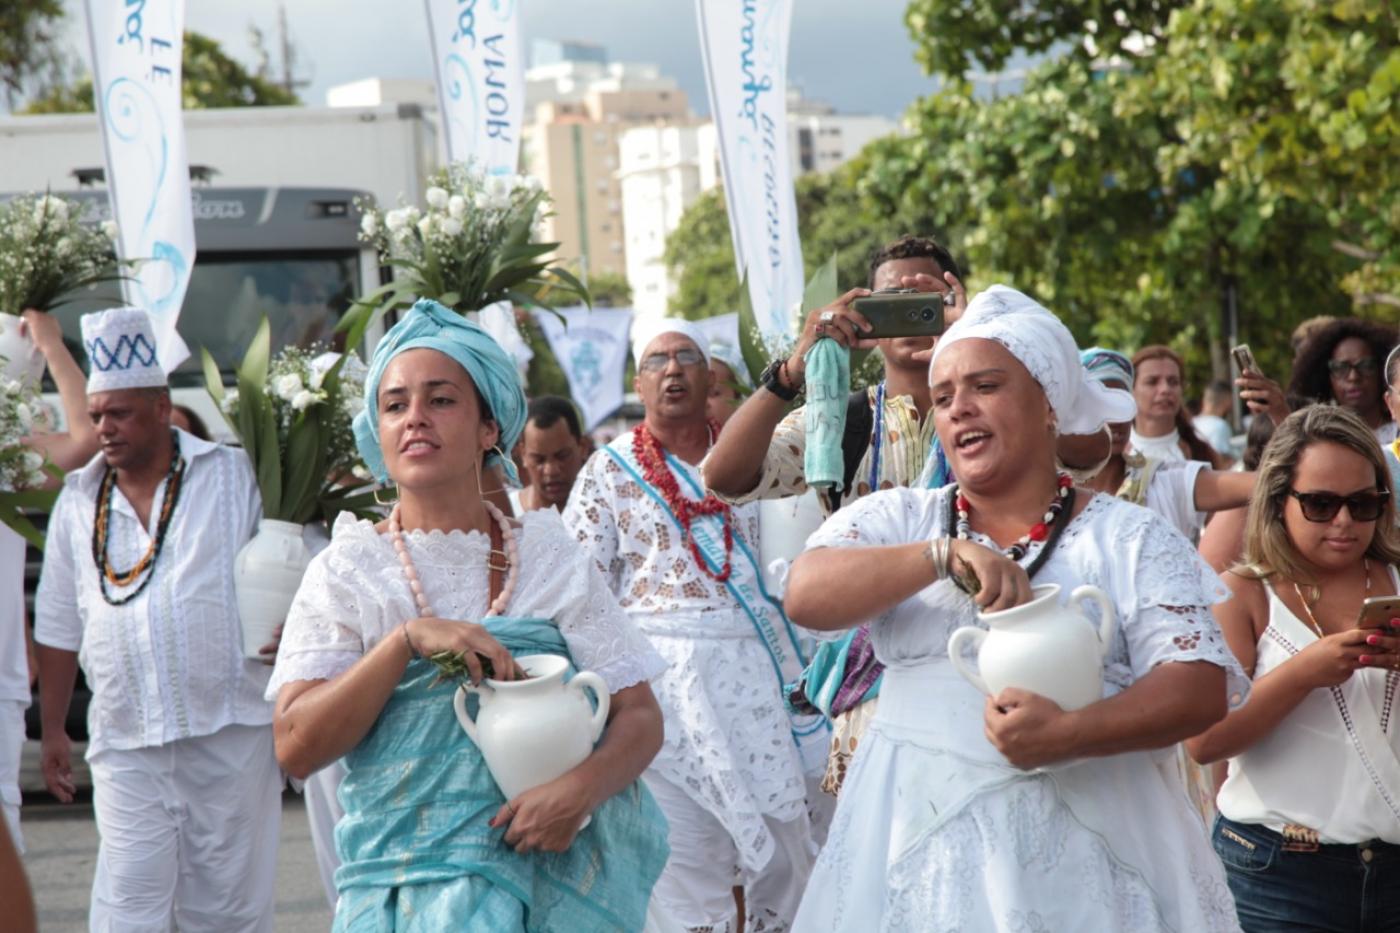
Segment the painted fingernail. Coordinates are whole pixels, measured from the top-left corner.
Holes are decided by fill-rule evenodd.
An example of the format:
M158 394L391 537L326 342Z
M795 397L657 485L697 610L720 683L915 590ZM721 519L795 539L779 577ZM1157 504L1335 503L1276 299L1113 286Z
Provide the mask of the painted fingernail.
M1366 644L1374 646L1380 644L1380 636L1376 635L1369 635L1366 639Z
M1372 656L1363 654L1359 656L1358 661L1362 664L1369 664L1372 660Z
M1400 628L1400 618L1392 618L1389 623L1393 628Z

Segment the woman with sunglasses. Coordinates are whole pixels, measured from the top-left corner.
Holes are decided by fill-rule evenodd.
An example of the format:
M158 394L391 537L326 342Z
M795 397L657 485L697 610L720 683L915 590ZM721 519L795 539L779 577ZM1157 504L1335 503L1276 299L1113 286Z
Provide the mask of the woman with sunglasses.
M1392 418L1392 424L1400 424L1400 343L1387 354L1384 372L1386 387L1384 396L1387 408ZM1390 472L1392 496L1400 496L1400 437L1382 445Z
M1218 795L1213 843L1224 864L1244 931L1341 931L1400 930L1400 751L1400 725L1389 722L1400 675L1400 618L1363 628L1358 623L1363 599L1396 594L1400 542L1384 461L1370 428L1353 411L1315 404L1284 419L1266 448L1247 520L1243 563L1221 576L1233 597L1215 609L1225 636L1254 683L1248 701L1186 746L1201 764L1228 759L1228 776Z
M1338 319L1320 328L1307 339L1295 360L1288 395L1312 401L1331 401L1358 414L1374 433L1379 443L1385 447L1397 437L1396 422L1386 407L1382 365L1400 337L1395 326L1353 318Z

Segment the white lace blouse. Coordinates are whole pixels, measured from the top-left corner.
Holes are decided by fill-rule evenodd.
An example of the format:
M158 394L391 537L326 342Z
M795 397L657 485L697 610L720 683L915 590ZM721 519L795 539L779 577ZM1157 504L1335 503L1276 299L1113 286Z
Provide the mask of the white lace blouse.
M1122 691L1162 662L1206 661L1225 669L1232 706L1241 703L1250 683L1224 640L1210 607L1227 596L1218 579L1185 539L1153 512L1107 495L1095 494L1086 507L1069 521L1037 582L1063 582L1068 585L1092 584L1108 592L1119 613L1119 622L1105 666L1106 693ZM887 489L836 513L808 540L808 548L895 545L946 535L950 486L940 490ZM955 611L932 611L942 590L936 584L872 621L871 638L878 658L889 668L917 666L931 658L946 657L948 636L960 625L977 624L970 600L956 601ZM973 540L990 547L996 545L976 532Z
M284 684L295 681L329 679L345 671L398 625L419 613L388 535L379 534L372 523L343 514L334 525L332 543L312 561L289 613L267 697L271 699ZM557 624L568 645L576 667L599 673L613 693L659 675L667 666L623 612L587 554L568 533L553 509L527 512L519 519L520 574L506 616L549 618ZM406 532L405 539L429 603L442 618L477 622L486 614L488 602L486 558L491 544L481 532Z

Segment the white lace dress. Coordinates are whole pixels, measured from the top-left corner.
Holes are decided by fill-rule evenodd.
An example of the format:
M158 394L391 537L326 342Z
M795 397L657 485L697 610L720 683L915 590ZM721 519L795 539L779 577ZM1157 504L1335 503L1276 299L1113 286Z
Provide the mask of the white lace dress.
M566 524L603 571L623 607L670 666L652 685L667 721L664 745L651 767L721 822L734 840L742 867L756 871L766 866L776 848L764 817L784 823L806 818L804 770L791 735L773 665L750 621L726 588L703 573L669 517L605 451L594 454L580 474L564 514ZM733 506L734 535L752 544L758 540L758 505ZM688 464L682 466L698 483L698 469ZM784 672L790 680L798 670Z
M1010 766L983 736L984 696L953 671L945 650L950 633L959 626L977 624L972 601L945 582L933 585L873 621L870 634L877 656L887 667L878 712L846 778L831 830L794 924L794 931L1157 931L1231 931L1239 929L1225 877L1175 772L1171 751L1120 754L1025 772ZM1105 696L1122 691L1161 662L1204 661L1226 668L1233 701L1240 702L1248 683L1217 628L1209 607L1224 595L1215 576L1183 539L1150 511L1099 494L1067 526L1056 549L1036 575L1036 583L1058 583L1065 592L1088 582L1106 591L1117 609L1119 624L1105 667ZM912 542L945 535L950 492L900 489L875 494L835 514L809 541L809 547L877 546Z
M311 562L289 614L267 696L272 700L281 686L292 681L329 679L345 671L398 625L419 615L390 538L377 532L373 524L343 513L335 524L331 544ZM552 619L558 625L578 669L598 672L613 693L661 674L666 664L621 610L595 566L566 530L553 509L527 512L519 520L520 576L506 615ZM481 532L406 532L406 542L430 604L441 618L480 621L488 606L486 558L491 544Z

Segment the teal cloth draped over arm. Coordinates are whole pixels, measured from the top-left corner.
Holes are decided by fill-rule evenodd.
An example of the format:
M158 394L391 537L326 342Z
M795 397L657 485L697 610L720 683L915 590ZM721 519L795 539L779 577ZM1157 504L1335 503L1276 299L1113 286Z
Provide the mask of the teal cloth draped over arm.
M565 853L517 853L503 842L505 828L491 829L487 823L506 801L490 775L480 751L458 724L451 705L456 683L434 683L438 671L429 661L413 660L367 737L345 757L347 774L338 793L345 813L335 832L342 865L335 876L340 899L335 922L336 931L424 930L514 930L583 933L643 929L651 890L669 854L666 823L658 806L639 780L602 804ZM547 620L496 617L482 622L514 656L544 653L570 657L559 628Z
M844 483L844 462L842 446L850 384L850 351L831 338L821 338L809 349L805 357L806 401L804 419L805 437L804 470L807 485L823 491L833 487L840 492Z

